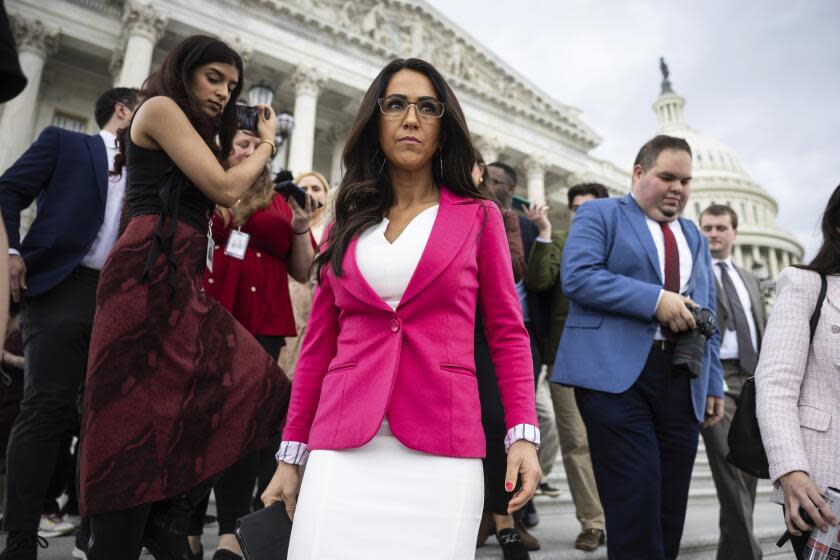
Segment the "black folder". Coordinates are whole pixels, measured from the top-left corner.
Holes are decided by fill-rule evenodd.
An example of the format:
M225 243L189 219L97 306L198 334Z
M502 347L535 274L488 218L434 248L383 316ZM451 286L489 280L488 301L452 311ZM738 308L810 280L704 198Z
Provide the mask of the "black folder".
M235 535L246 560L286 560L287 556L292 527L292 523L289 518L283 502L277 502L268 507L240 518L236 520Z

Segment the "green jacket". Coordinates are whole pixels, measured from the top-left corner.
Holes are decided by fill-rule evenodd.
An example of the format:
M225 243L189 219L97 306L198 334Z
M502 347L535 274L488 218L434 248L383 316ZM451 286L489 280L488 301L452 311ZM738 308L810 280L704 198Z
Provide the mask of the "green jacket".
M528 259L525 278L526 287L529 292L550 292L550 322L547 336L540 342L543 353L543 361L551 368L563 330L568 311L568 300L563 293L559 274L561 265L562 255L567 233L562 231L553 233L551 243L546 243L535 241Z

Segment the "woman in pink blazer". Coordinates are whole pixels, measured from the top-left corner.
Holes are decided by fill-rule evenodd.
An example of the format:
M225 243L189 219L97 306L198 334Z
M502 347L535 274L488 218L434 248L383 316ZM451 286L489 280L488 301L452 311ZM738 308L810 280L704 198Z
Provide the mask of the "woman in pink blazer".
M480 194L471 179L474 151L460 104L440 73L423 60L394 60L383 69L365 94L342 157L346 172L335 198L335 218L317 260L319 282L301 354L296 366L291 402L274 477L262 498L268 504L281 499L295 520L289 553L290 560L325 558L389 558L398 553L402 559L473 558L483 499L482 459L485 449L473 353L476 309L482 312L505 411L508 451L507 491L513 491L519 474L523 484L509 505L516 510L530 499L540 475L535 446L539 444L530 349L514 285L508 244L500 211ZM301 487L298 468L308 458L306 473Z
M803 507L821 530L839 522L821 494L828 486L840 488L840 426L840 307L840 186L831 196L822 221L823 245L810 265L784 269L777 280L777 298L766 329L756 374L757 410L762 439L769 461L771 479L775 485L772 500L784 505L785 520L797 557L801 556L811 529L801 518L798 508ZM827 275L827 289L814 335L810 342L810 319L814 312L821 286L820 273Z

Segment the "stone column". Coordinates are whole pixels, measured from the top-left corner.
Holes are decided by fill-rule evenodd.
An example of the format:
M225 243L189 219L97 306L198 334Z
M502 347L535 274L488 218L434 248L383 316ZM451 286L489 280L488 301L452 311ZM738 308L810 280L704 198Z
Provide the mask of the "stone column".
M112 61L112 66L121 66L115 83L115 87L131 87L140 88L150 73L154 46L163 34L167 25L168 19L149 4L143 4L131 2L126 7L123 16L123 22L124 32L126 36L125 47L121 62L117 59Z
M737 244L733 248L733 252L732 257L735 264L742 267L745 267L743 257L742 246Z
M791 256L788 252L783 250L782 253L782 267L785 268L791 266Z
M45 63L48 56L56 52L58 45L58 30L47 28L42 22L14 16L11 20L12 32L18 49L21 68L28 82L25 88L20 94L5 105L0 122L0 138L2 142L0 150L0 173L10 166L26 149L31 144L40 87Z
M750 271L752 272L752 267L756 264L763 264L763 259L762 259L760 247L757 245L752 245L752 263Z
M528 199L532 202L536 202L540 204L545 204L545 175L547 164L542 158L536 157L530 157L525 160L524 165L526 172L527 187Z
M295 125L291 135L287 167L295 174L312 170L313 163L317 100L321 89L326 84L326 76L311 66L299 66L292 75L292 81L296 94L294 110Z
M327 138L331 146L331 160L330 175L329 179L331 188L337 186L340 182L343 174L341 167L341 159L349 130L344 125L336 125L331 129Z
M488 164L498 161L501 153L504 149L504 145L501 140L495 137L479 137L476 143L476 147L480 152L485 163Z
M768 260L769 274L770 279L775 280L778 275L779 271L779 258L778 253L780 252L776 249L771 247L769 250Z
M742 266L751 272L752 264L754 263L753 256L752 248L748 245L742 246Z

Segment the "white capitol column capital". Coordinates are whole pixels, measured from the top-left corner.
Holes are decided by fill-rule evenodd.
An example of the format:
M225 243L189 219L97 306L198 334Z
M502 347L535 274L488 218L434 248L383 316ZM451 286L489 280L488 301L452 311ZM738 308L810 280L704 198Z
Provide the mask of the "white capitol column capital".
M501 153L505 148L504 143L497 137L487 137L481 136L476 141L476 147L479 151L486 164L489 164L498 161Z
M297 95L307 95L317 97L327 80L327 76L321 71L313 66L306 64L302 64L295 68L291 76L291 83Z
M523 165L525 169L527 174L544 174L548 166L548 164L544 157L536 156L530 156L524 160Z
M526 172L528 199L532 202L536 202L540 204L545 204L545 174L548 167L547 161L543 158L539 156L530 156L523 163Z
M11 17L12 34L19 51L20 66L27 79L27 85L21 93L5 105L0 122L0 162L0 173L12 164L29 145L32 140L36 109L45 65L47 57L57 51L59 40L59 30L45 26L41 21L16 16Z
M122 18L124 28L129 36L141 36L155 44L162 37L168 23L168 18L150 4L143 4L135 2L130 2L126 7Z
M565 176L565 183L566 187L570 188L577 185L587 183L595 182L591 175L585 172L572 172Z
M255 49L254 49L253 45L243 40L241 36L237 35L230 35L225 37L225 42L236 52L237 52L245 65L249 64L253 58Z
M59 38L59 33L58 29L48 27L39 20L33 20L14 15L11 19L12 32L19 54L29 53L44 59L56 52L58 48Z
M112 74L116 75L115 85L119 87L141 87L151 71L151 66L154 47L165 31L169 19L151 5L130 2L126 5L123 15L124 48L122 52L116 51L112 57L110 69Z

